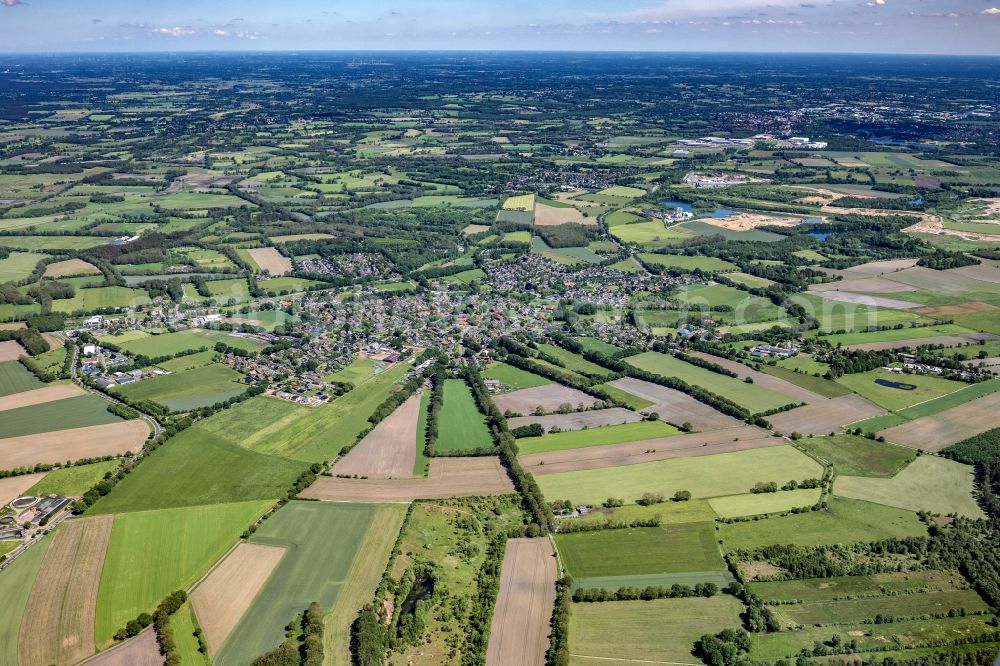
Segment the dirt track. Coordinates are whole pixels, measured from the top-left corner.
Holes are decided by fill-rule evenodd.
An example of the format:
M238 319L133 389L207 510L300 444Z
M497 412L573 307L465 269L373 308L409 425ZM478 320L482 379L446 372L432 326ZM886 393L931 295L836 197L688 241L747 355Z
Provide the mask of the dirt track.
M77 396L84 395L85 391L74 384L67 384L63 385L49 386L42 388L0 397L0 411L40 404Z
M719 365L726 369L736 373L742 381L747 377L752 378L754 385L763 387L793 398L798 401L810 404L826 402L826 398L783 379L759 372L733 360L718 357L701 352L693 352L691 355Z
M656 412L662 420L679 425L688 422L698 431L707 431L737 427L743 422L717 411L682 392L642 380L627 377L610 382L609 385L653 403L650 407L642 410L643 413Z
M781 438L773 437L769 432L753 426L744 426L736 428L705 433L697 433L618 444L523 455L518 457L519 462L532 474L539 475L622 466L679 457L692 457L782 445L787 442Z
M159 648L153 628L149 628L134 638L102 653L87 663L87 666L163 666L165 660L159 652Z
M10 468L33 465L37 463L54 463L106 455L114 455L134 451L141 447L149 433L149 427L144 420L136 419L130 421L0 439L0 457L4 462L4 466Z
M25 609L18 640L18 654L20 666L70 665L88 657L96 651L94 633L97 592L114 518L109 516L68 520L57 529L53 542L45 556Z
M285 548L245 543L241 543L208 576L191 595L192 604L204 632L210 655L216 655L232 631L242 618L286 552Z
M539 406L548 411L556 411L563 403L568 403L575 408L581 403L588 407L598 402L595 398L578 390L558 384L553 383L531 388L518 390L510 393L494 396L493 401L501 412L509 411L520 414L529 415Z
M333 475L342 474L364 476L371 478L392 479L412 478L416 459L417 431L421 398L419 394L409 398L389 416L382 421L359 443L332 467Z
M12 501L23 495L25 491L40 481L46 475L43 473L9 477L0 479L0 508L4 507Z
M997 414L1000 409L1000 392L983 397L933 415L919 418L909 422L880 432L889 442L933 452L937 452L951 445L997 426Z
M292 264L291 260L283 255L276 248L270 247L265 248L256 248L247 250L255 263L263 270L274 276L282 276L292 271Z
M496 457L476 457L472 458L435 458L431 460L428 477L424 479L387 480L379 479L350 479L322 476L301 494L301 498L334 501L382 503L389 502L408 502L418 499L442 498L481 495L500 495L514 492L514 487L506 471Z
M534 423L542 425L547 431L553 426L558 426L562 431L590 428L636 422L642 420L642 415L624 408L613 408L609 409L596 410L566 414L557 414L545 416L535 416L515 417L508 420L509 428L515 428Z
M23 356L28 356L26 351L16 340L0 341L0 362L9 361L14 361Z
M545 663L545 655L549 645L549 623L555 603L556 562L550 541L546 538L520 538L508 540L502 566L499 594L493 616L486 660L486 666L537 666Z
M767 417L775 431L788 435L795 431L805 435L823 436L839 430L842 426L886 413L884 409L857 395L847 395L800 407Z

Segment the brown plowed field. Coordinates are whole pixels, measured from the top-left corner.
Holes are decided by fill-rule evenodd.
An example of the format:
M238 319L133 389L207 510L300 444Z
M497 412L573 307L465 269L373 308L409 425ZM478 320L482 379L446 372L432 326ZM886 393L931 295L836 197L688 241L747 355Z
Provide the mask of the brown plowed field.
M34 474L11 477L0 479L0 508L4 507L12 501L23 495L25 491L40 481L45 476L44 472L39 474Z
M240 543L207 577L191 595L192 603L207 641L210 655L217 654L229 635L246 612L286 552L284 548L246 543Z
M656 412L662 420L679 425L687 422L692 424L695 430L706 431L737 427L741 425L741 421L717 411L682 392L642 380L627 377L610 382L609 385L653 403L650 407L641 411L645 413Z
M914 267L918 261L915 257L908 259L899 259L876 261L866 263L850 267L845 271L852 273L867 275L880 275Z
M539 406L548 411L556 411L561 404L568 403L575 408L582 402L587 408L598 402L595 398L581 391L555 383L519 390L493 397L494 402L501 412L509 411L520 414L529 415Z
M880 294L885 293L899 293L917 291L916 287L883 277L861 277L857 278L848 278L841 281L810 285L808 291L813 292L838 291L872 293Z
M28 600L18 637L18 653L20 666L72 665L95 652L94 623L98 587L113 523L113 516L69 520L58 527L52 544L46 554Z
M0 362L9 361L13 361L23 356L28 356L26 351L16 340L0 341Z
M282 276L292 271L292 264L291 260L283 255L276 248L270 247L265 248L256 248L247 250L253 260L260 268L274 276Z
M886 413L884 409L857 395L846 395L797 408L767 417L775 431L788 435L795 431L805 435L823 436L839 430L842 426Z
M63 261L57 262L47 265L43 276L53 278L80 275L92 275L101 274L100 270L91 264L80 259L70 259Z
M921 417L910 422L879 432L890 442L933 452L937 452L953 444L996 427L998 423L998 411L1000 411L1000 393L994 393L930 416Z
M876 296L845 291L824 291L815 293L825 300L843 303L849 303L894 309L907 310L920 310L921 304L892 298Z
M736 373L741 380L747 377L752 378L754 385L762 386L795 399L809 404L826 402L827 398L780 378L756 371L736 361L711 355L701 352L693 352L691 355L716 364L726 369Z
M150 627L134 638L102 653L87 663L87 666L162 666L166 663L159 651L159 647L154 630Z
M486 660L486 666L540 666L545 663L545 655L549 646L549 623L555 603L557 568L552 546L548 538L520 538L508 540L502 566L499 593L493 616Z
M774 437L767 431L751 426L736 428L705 433L697 433L618 444L523 455L517 458L527 470L536 475L623 466L679 457L692 457L760 448L787 444L782 438Z
M514 492L514 487L506 471L496 457L474 457L470 458L435 458L431 460L428 477L424 479L387 480L377 479L350 479L322 476L301 494L301 498L336 501L380 503L393 502L408 502L418 499L444 498L466 496L502 495Z
M67 384L46 387L0 397L0 411L40 404L82 395L86 392L74 384Z
M0 439L0 457L4 462L4 466L10 468L33 465L37 463L54 463L90 457L121 454L134 451L141 447L149 433L149 427L144 421L138 419L130 421Z
M382 421L360 442L331 468L334 474L354 475L385 479L394 478L412 478L416 457L417 435L417 423L419 418L421 395L414 395L408 399L389 416Z
M612 408L608 409L541 416L535 416L515 417L507 420L510 428L515 428L535 423L542 425L547 431L554 425L564 431L630 423L641 421L643 417L639 414L624 408Z

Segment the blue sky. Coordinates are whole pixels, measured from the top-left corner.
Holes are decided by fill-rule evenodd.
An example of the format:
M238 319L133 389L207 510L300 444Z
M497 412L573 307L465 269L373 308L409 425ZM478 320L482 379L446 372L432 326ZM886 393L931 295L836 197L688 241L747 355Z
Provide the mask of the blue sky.
M42 52L55 51L311 50L579 50L889 52L1000 55L1000 0L536 0L325 0L0 0L0 51Z

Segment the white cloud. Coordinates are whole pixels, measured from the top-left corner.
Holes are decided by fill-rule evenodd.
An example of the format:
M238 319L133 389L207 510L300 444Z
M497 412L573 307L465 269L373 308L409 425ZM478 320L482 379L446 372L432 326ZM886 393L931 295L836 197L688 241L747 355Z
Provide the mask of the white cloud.
M177 26L178 27L161 27L153 28L152 32L156 34L177 38L178 37L188 37L197 34L197 32L194 28Z
M1000 7L990 7L979 12L984 15L1000 16Z

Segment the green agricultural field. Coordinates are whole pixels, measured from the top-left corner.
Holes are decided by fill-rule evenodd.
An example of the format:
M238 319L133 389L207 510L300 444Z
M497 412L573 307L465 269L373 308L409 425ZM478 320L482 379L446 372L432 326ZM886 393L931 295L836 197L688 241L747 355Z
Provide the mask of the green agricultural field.
M820 489L798 489L790 491L782 491L774 493L750 493L711 498L709 502L714 511L722 518L731 518L751 516L782 512L801 507L811 507L819 501L821 494Z
M839 475L878 477L890 477L894 475L914 459L916 454L913 450L895 445L858 436L841 434L833 436L809 438L798 440L797 445L815 458L833 464L835 470Z
M176 435L117 485L114 492L101 499L91 510L95 513L115 513L258 500L275 500L286 495L291 485L308 466L303 463L257 453L244 448L208 431L207 427L218 414ZM231 433L232 438L241 439L242 429Z
M967 386L951 393L942 396L901 410L855 423L851 427L859 427L866 432L876 432L902 424L924 416L933 415L995 392L1000 390L1000 379L990 379L979 383Z
M4 396L40 388L46 386L30 372L19 361L5 361L0 363L0 396Z
M601 660L571 658L570 666L588 666L599 663L621 666L638 661L652 663L694 664L699 662L692 653L695 642L704 634L713 634L727 628L735 628L741 625L740 614L744 608L737 599L728 595L718 595L711 598L691 598L574 604L570 616L569 634L571 654L597 657Z
M79 311L90 312L104 308L113 308L128 307L148 304L150 300L147 293L143 290L117 286L77 289L74 297L69 299L58 299L52 301L52 308L53 312L73 313Z
M749 584L751 590L768 603L796 602L805 604L829 602L850 597L870 597L896 595L917 592L945 592L965 589L969 587L959 571L929 569L915 571L882 573L867 575L841 576L771 581L754 581Z
M131 384L113 387L112 392L135 401L148 400L162 405L172 411L186 411L215 404L244 393L247 387L242 381L242 375L229 367L216 363L172 374L153 377Z
M350 363L347 367L327 376L327 381L336 382L343 382L350 383L356 386L374 377L375 375L376 361L369 359L356 359Z
M894 342L940 336L966 334L974 332L964 327L953 324L943 324L932 326L910 327L872 332L857 332L823 336L824 340L834 346L841 344L846 346L869 343Z
M108 401L90 394L3 411L0 421L0 438L15 437L53 431L114 423L123 420L107 411Z
M481 375L485 379L491 379L499 381L512 390L517 390L547 385L554 382L548 379L505 363L498 362L492 364L482 371Z
M215 194L188 192L180 192L156 200L157 205L162 208L172 210L201 210L215 208L229 208L254 207L254 205L236 196L225 194Z
M822 377L830 370L830 366L817 360L812 356L806 353L800 353L787 358L778 360L775 367L779 367L785 369L794 371L797 370L801 372L812 376L817 374Z
M258 281L258 284L261 288L274 294L300 292L316 286L322 286L324 283L314 280L291 277L276 277L270 279Z
M195 632L199 629L195 615L190 603L186 603L172 616L170 625L173 631L178 653L184 666L209 666L209 661L207 656L199 651L199 643Z
M718 284L714 285L695 284L682 287L677 294L678 299L691 305L703 307L727 307L736 308L741 306L745 307L748 300L755 298L748 292L725 285Z
M889 411L897 411L965 388L965 384L930 375L896 374L880 368L869 372L844 375L836 379L836 382ZM876 380L916 386L911 390L898 388L879 384Z
M609 228L609 233L625 243L634 244L650 247L655 247L675 244L680 241L693 238L690 234L671 228L666 228L663 222L658 220L649 220L649 221L626 224L620 224Z
M633 502L645 492L657 492L669 497L679 490L689 490L694 497L705 498L747 493L758 481L774 481L783 483L791 479L799 480L822 477L822 467L789 445L696 457L670 459L617 467L539 475L535 478L548 500L568 499L576 505L599 505L609 497L622 498L627 502Z
M81 496L95 484L104 478L105 473L114 471L120 464L118 460L112 460L84 465L58 469L48 472L43 479L26 491L24 495L44 496L50 494L56 494L66 496Z
M946 613L950 610L962 608L971 612L986 610L988 607L974 590L958 590L952 591L908 594L904 597L883 597L850 599L804 604L782 605L771 608L779 620L785 623L810 624L856 623L872 618L879 614L897 616L918 617L925 614Z
M863 331L872 326L890 326L901 323L907 325L911 322L921 322L928 321L928 317L909 311L839 302L823 298L810 293L792 294L789 300L793 303L800 305L819 322L821 331ZM908 332L919 330L906 328Z
M643 370L667 377L676 377L691 384L698 386L729 399L745 407L752 413L757 413L780 407L797 401L780 393L763 387L745 383L740 380L693 365L669 355L656 352L647 352L624 359L630 364Z
M30 276L36 265L48 255L41 254L18 252L11 252L9 256L4 259L0 259L0 283L12 281L19 281Z
M47 236L25 235L23 236L0 236L0 246L35 252L47 250L82 250L107 244L112 239L102 237L80 236Z
M661 421L641 421L630 423L554 433L547 433L543 436L522 438L517 441L520 454L529 454L605 445L675 436L681 432L677 428Z
M605 384L596 386L605 391L614 398L623 402L627 408L637 411L645 409L653 404L652 402L626 392L616 387Z
M686 270L699 269L704 272L724 272L737 270L738 266L727 261L713 257L646 253L639 253L638 258L646 264Z
M30 593L42 564L44 557L53 537L46 536L0 574L0 599L4 600L0 607L0 664L16 666L18 662L17 644L19 630Z
M479 281L485 276L485 272L481 269L475 268L445 277L443 281L450 282L455 282L465 284L470 284Z
M857 500L838 497L830 497L825 510L771 517L762 520L720 524L720 534L726 551L749 550L769 545L792 543L803 546L818 545L846 544L858 541L874 541L892 537L925 536L928 530L913 512Z
M736 273L731 273L726 276L728 279L751 288L763 288L774 284L774 281L764 278L741 272L734 272Z
M537 346L539 350L559 360L568 369L581 374L592 377L606 376L612 372L608 369L587 360L581 356L557 346L545 343L542 343Z
M32 360L41 367L43 371L55 374L60 374L64 365L67 351L65 347L57 347L46 352L32 357Z
M177 373L196 368L212 364L217 353L212 350L208 350L185 355L157 364L157 367L166 371L173 373Z
M485 418L479 410L468 387L463 380L449 379L444 383L443 401L439 417L439 434L436 444L436 451L459 451L493 446L493 442Z
M636 214L623 210L619 210L607 214L604 219L605 224L609 227L613 227L641 222L647 219Z
M219 666L250 663L253 659L278 645L284 638L283 626L315 600L327 610L334 604L366 542L370 526L381 508L376 505L294 501L288 504L261 526L251 539L252 543L288 548L287 552L250 608L229 637L215 660Z
M108 644L117 630L141 612L151 612L163 597L174 590L187 588L199 579L238 539L241 534L270 507L271 501L251 501L231 504L219 504L119 514L115 518L98 594L95 633L98 645Z
M956 513L973 518L986 517L973 497L974 481L974 472L971 466L934 456L922 455L893 477L888 479L871 478L856 476L839 476L834 485L835 494L915 511L924 510L942 514Z
M713 521L717 516L707 500L693 499L683 502L668 501L663 503L645 506L634 504L625 505L611 509L601 507L579 517L559 519L569 524L578 524L601 523L611 519L617 521L628 521L658 517L662 525L706 521Z
M719 551L713 522L692 522L640 528L606 530L555 535L556 544L565 569L572 575L579 586L588 587L587 578L723 570L727 567Z
M245 279L226 279L224 280L214 280L205 283L208 291L216 301L223 304L231 301L238 302L244 302L250 300L249 287Z
M833 381L789 369L781 366L761 365L761 371L765 373L784 380L828 398L834 398L851 394L850 390Z
M791 662L804 650L811 651L817 642L822 643L829 642L834 634L857 642L858 652L866 657L881 656L886 644L906 649L946 644L958 638L972 638L990 634L996 629L988 624L988 616L976 615L967 617L939 618L928 620L910 620L878 625L868 624L839 624L835 626L807 626L799 630L752 634L751 657L755 660L771 662L783 659Z

